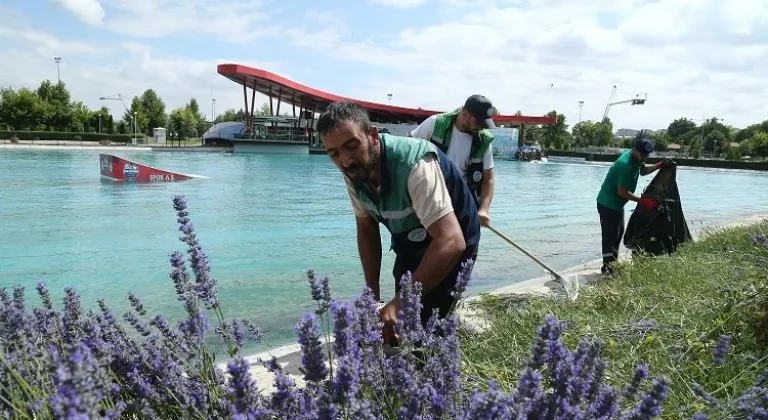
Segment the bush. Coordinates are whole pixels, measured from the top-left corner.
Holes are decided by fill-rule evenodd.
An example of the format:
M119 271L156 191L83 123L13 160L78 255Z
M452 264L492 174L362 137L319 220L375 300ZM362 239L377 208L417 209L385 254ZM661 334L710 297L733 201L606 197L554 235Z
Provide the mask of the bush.
M96 142L100 140L110 140L114 142L127 143L132 141L132 135L110 134L89 133L69 132L41 131L0 131L0 139L11 139L15 137L22 140L37 140L41 139L46 140L79 141Z
M187 259L179 251L170 255L171 277L179 300L188 316L174 327L161 315L148 316L137 295L127 295L133 309L122 317L138 332L138 338L128 333L101 299L100 313L84 312L75 289L65 288L64 311L57 311L43 282L36 287L43 304L30 310L25 306L24 287L16 286L11 297L3 288L0 294L0 356L0 412L6 418L232 418L243 419L388 418L505 419L516 418L620 418L645 419L659 416L670 385L665 377L653 378L645 396L639 399L649 374L647 366L637 366L630 382L618 389L603 384L607 364L601 359L602 343L583 337L576 351L568 350L561 335L566 326L554 316L548 314L533 343L531 355L515 389L508 394L493 381L485 383L483 391L466 392L460 375L461 361L455 314L441 320L433 317L425 330L420 321L421 286L407 274L402 279L401 308L395 330L400 342L397 353L387 357L382 346L382 329L373 295L368 288L352 303L332 299L329 278L307 273L312 297L317 303L317 311L305 315L296 326L302 354L302 372L307 385L299 388L274 358L263 363L275 376L276 391L267 397L258 390L240 350L245 340L260 340L261 332L250 320L225 320L207 256L199 245L183 196L173 199L182 240L187 245ZM216 332L224 339L230 358L226 374L215 366L215 356L205 342L210 311L217 320ZM469 283L473 263L465 263L454 293L459 297ZM321 327L332 318L334 342L323 343Z

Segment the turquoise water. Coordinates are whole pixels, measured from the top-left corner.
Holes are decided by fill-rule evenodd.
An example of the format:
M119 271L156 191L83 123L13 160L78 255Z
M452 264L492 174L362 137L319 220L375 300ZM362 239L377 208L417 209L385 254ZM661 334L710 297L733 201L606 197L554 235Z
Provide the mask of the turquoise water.
M128 308L126 293L136 291L150 312L161 312L175 320L183 314L170 281L168 257L173 250L185 250L178 238L171 198L175 194L187 195L193 222L204 249L210 254L226 316L251 317L265 330L264 348L294 342L293 328L299 316L313 307L303 272L310 267L331 278L335 296L348 298L359 292L364 284L356 248L354 220L340 174L325 155L296 156L246 155L171 152L161 153L121 151L115 154L152 166L211 177L175 183L142 185L115 183L100 180L97 150L1 150L0 155L0 286L26 285L31 292L37 280L43 278L58 297L65 286L75 286L87 307L95 307L96 299L102 298L120 315ZM608 166L565 163L536 164L500 161L496 168L496 193L492 209L493 224L558 270L600 258L599 226L594 199ZM683 206L691 229L757 213L768 213L768 176L764 174L682 169L678 176ZM489 290L543 274L535 264L485 229L471 293ZM385 298L393 294L392 253L385 253L382 270L382 292ZM645 187L652 177L640 180L639 188ZM383 232L384 244L390 237Z

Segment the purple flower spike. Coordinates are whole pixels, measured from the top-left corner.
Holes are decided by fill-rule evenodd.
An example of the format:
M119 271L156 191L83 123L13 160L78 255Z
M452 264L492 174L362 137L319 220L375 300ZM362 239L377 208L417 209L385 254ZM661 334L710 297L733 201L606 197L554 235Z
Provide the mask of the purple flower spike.
M414 281L411 272L406 272L400 280L400 295L401 307L395 327L395 331L403 343L420 343L424 338L425 331L421 322L421 312L422 308L421 297L422 287L421 283Z
M251 410L257 408L257 404L259 392L255 382L251 376L247 362L241 357L237 357L232 361L228 363L228 372L230 376L229 383L229 390L232 400L232 410L235 415L247 414Z
M302 359L302 364L301 371L304 375L304 379L308 381L318 382L324 380L328 374L328 368L326 365L326 355L324 351L320 330L316 315L312 313L306 313L297 326L298 341L301 347Z
M454 291L451 292L452 296L457 299L463 296L471 280L474 263L474 259L469 259L461 264L461 268L458 274Z
M175 196L173 199L174 208L177 213L177 221L179 225L179 230L184 235L180 238L188 247L187 253L190 259L191 266L196 278L194 289L196 294L205 304L209 309L218 307L218 302L216 294L216 280L211 276L208 256L200 246L194 230L194 226L190 222L186 199L182 196ZM176 262L172 257L172 264Z
M721 335L719 339L716 347L713 352L714 356L714 364L719 366L725 363L725 358L730 348L731 337L727 335Z

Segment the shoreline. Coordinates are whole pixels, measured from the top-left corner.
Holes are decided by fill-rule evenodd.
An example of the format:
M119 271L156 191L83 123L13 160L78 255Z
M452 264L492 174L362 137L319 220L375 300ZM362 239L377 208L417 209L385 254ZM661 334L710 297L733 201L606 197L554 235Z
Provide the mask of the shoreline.
M11 150L84 150L111 151L123 151L134 152L138 151L149 152L184 152L207 153L228 153L232 152L232 148L228 147L214 147L192 146L177 147L169 146L133 146L102 145L96 144L92 145L80 144L73 144L69 145L61 144L44 144L0 143L0 150L6 149Z
M469 294L458 304L456 310L462 324L472 329L481 330L486 327L482 312L469 306L486 296L491 295L495 296L537 294L564 293L558 282L554 280L552 276L548 274L512 284L498 287L488 292ZM244 357L250 368L250 372L262 392L272 392L274 388L274 376L263 367L258 360L266 361L275 356L286 372L300 387L304 383L299 368L301 364L300 344L296 343L277 347L248 355ZM691 231L691 235L694 241L698 240L720 230L756 224L768 219L768 212L728 220L724 222L708 226L703 226ZM559 271L562 276L578 276L580 281L580 288L591 283L595 279L600 277L601 259L597 259ZM626 259L630 257L629 250L623 249L619 259ZM225 373L228 359L217 364Z

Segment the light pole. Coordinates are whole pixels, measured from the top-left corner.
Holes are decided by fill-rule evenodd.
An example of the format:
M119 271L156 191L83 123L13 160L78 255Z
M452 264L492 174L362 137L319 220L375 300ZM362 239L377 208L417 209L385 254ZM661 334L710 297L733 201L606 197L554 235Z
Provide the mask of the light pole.
M57 57L53 57L57 67L57 78L59 84L61 82L60 77L60 69L59 65L61 60L61 57Z
M582 109L584 102L585 101L581 100L579 102L578 100L579 108L579 122L581 122L582 118Z
M393 95L390 93L386 96L388 96L388 100L390 106L391 104L391 100Z
M132 116L124 101L121 94L109 96L103 96L98 99L103 100L116 100L120 101L124 108L128 116L133 119L133 144L136 144L136 129L135 131L136 123L136 112Z
M213 126L215 119L215 103L216 99L213 97L213 93L212 86L211 87L211 98L212 104L211 123Z

